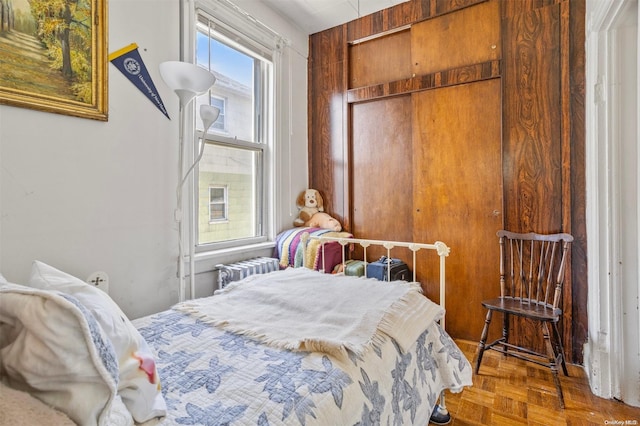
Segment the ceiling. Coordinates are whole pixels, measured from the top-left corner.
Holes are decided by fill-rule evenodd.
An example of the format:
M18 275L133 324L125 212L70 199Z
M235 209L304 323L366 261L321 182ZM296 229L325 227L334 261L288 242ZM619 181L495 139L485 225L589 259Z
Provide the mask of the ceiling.
M264 3L286 17L303 31L308 34L312 34L350 21L358 18L409 0L260 0Z

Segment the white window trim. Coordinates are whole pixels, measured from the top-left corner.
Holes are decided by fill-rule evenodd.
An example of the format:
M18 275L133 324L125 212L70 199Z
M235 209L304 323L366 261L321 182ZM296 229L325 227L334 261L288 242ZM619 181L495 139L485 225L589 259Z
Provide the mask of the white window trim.
M189 230L189 267L190 279L194 281L196 269L201 272L208 269L215 261L222 262L231 255L244 252L246 256L266 255L265 250L275 247L276 214L275 210L276 164L276 153L277 149L274 145L275 136L278 132L276 120L272 120L272 127L264 130L267 136L264 142L270 145L270 149L264 151L264 163L269 170L263 175L264 209L268 213L262 222L264 237L248 240L246 246L218 244L214 249L200 252L196 254L197 230L195 225L197 220L197 211L194 207L197 199L197 181L194 173L186 182L185 194L189 194L189 212L183 219ZM267 112L277 119L278 115L276 110L278 87L283 71L281 65L282 49L290 45L290 42L250 15L226 0L180 0L181 28L182 39L181 48L181 60L194 63L195 57L195 27L197 9L203 9L234 28L239 28L250 37L255 44L271 52L273 67L273 83L269 97L271 104ZM195 130L195 111L191 107L186 113L186 122L194 125L186 132L185 140L193 140L198 136L202 137L202 132ZM195 158L196 154L193 144L189 144L184 157ZM196 259L201 264L196 267Z
M209 210L209 223L213 224L220 223L224 223L228 221L228 189L227 185L217 185L211 184L213 185L209 185L209 200L208 204ZM211 208L212 204L211 197L211 189L223 189L223 195L224 213L222 219L211 219Z

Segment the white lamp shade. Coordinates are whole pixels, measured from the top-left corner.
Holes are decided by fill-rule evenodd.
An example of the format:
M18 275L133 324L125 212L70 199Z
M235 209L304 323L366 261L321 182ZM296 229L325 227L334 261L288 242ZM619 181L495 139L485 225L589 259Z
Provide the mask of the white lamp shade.
M220 113L220 109L214 106L204 104L200 106L200 116L203 122L204 130L205 134L211 126L218 118Z
M191 63L179 61L168 61L160 64L159 69L162 78L169 87L177 94L180 99L181 105L184 106L196 96L205 92L215 83L216 79L211 72Z

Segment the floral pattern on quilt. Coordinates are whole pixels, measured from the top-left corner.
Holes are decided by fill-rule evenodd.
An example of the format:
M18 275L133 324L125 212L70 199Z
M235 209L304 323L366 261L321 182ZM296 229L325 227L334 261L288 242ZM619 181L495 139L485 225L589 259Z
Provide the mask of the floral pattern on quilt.
M326 354L282 350L259 343L246 337L218 329L182 312L169 311L132 321L156 353L158 370L163 384L163 395L167 403L168 415L161 420L160 425L333 425L393 425L426 424L442 388L460 389L471 384L471 367L450 337L436 323L429 326L406 354L391 338L360 356L352 354L347 358L338 359Z
M87 323L90 333L91 338L103 364L115 383L117 384L119 379L118 374L118 363L112 343L104 336L101 328L94 316L89 312L87 308L83 305L74 297L64 294L60 294L60 296L67 300L79 309L82 313Z

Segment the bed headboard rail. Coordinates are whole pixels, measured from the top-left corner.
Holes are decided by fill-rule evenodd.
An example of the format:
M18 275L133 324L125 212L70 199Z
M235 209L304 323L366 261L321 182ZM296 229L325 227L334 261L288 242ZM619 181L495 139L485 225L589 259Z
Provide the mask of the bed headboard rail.
M349 244L358 244L362 247L364 252L363 257L366 265L366 257L367 248L371 246L384 247L387 251L387 258L391 258L391 249L398 247L404 247L409 249L412 253L412 265L413 281L416 281L417 268L416 257L417 252L423 249L428 250L435 250L440 258L439 267L439 275L440 305L445 308L446 281L445 278L445 258L450 254L450 249L445 243L438 241L432 244L410 242L390 241L366 239L349 238L345 238L317 235L317 236L306 233L301 236L302 244L306 244L309 239L315 239L320 240L321 246L323 248L322 242L338 242L343 248ZM346 260L346 250L342 249L342 263L345 264ZM444 328L444 317L441 324ZM325 270L324 263L322 269Z

